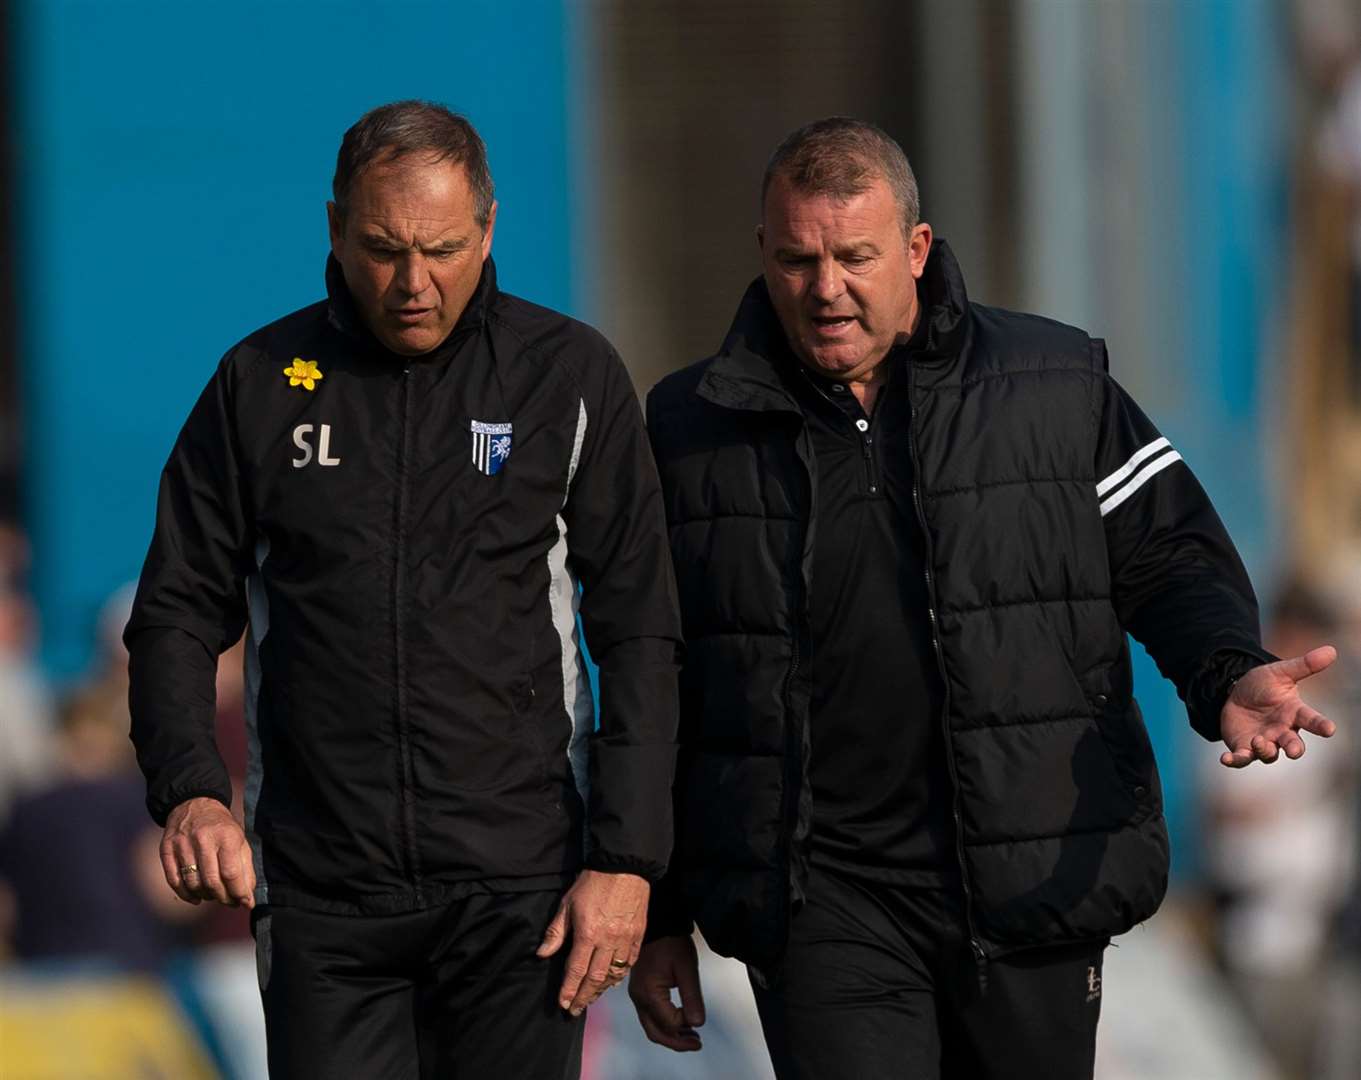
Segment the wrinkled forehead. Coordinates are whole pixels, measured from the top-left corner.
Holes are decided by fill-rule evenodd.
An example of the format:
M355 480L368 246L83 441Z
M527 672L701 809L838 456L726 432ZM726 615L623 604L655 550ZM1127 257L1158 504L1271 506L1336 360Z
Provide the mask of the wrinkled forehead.
M790 183L773 183L764 206L763 219L766 241L778 243L806 241L821 237L848 240L857 236L878 236L886 230L900 230L901 221L895 201L886 184L881 181L868 185L856 194L799 189Z
M345 210L347 224L380 226L386 230L405 233L417 227L423 235L465 231L476 226L475 201L464 166L446 161L433 163L404 159L373 165L358 175L351 187Z

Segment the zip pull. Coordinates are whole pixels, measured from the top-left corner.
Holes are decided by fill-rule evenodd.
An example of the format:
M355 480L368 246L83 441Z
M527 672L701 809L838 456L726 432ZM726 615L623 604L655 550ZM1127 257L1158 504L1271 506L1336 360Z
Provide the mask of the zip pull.
M974 938L970 944L975 962L979 988L980 996L985 996L988 988L988 981L987 958L981 944Z

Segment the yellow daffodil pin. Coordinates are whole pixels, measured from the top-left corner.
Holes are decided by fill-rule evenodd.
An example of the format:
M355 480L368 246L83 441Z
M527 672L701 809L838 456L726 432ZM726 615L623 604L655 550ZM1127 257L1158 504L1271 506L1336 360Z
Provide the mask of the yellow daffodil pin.
M302 359L295 357L291 365L283 370L283 374L289 377L289 385L293 387L302 386L308 391L313 391L317 381L324 377L322 372L318 369L316 361Z

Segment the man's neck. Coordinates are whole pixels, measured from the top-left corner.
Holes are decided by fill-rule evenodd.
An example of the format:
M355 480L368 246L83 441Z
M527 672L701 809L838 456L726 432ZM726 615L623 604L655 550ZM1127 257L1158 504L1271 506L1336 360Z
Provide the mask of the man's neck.
M886 353L874 366L862 376L853 379L848 383L849 389L867 415L871 415L879 392L888 380L890 370L885 361L890 353Z
M907 344L913 336L920 322L922 311L920 303L915 298L908 316L906 327L896 335L892 346L863 374L848 381L849 388L867 415L871 415L879 392L887 383L891 374L891 368L886 362L894 348Z

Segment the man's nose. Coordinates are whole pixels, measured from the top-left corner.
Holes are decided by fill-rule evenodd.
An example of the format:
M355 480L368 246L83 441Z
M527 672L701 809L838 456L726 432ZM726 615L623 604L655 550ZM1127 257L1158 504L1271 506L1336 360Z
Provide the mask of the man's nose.
M396 277L396 285L406 295L414 297L425 291L431 281L424 257L417 253L406 255L399 260Z
M818 261L812 284L812 293L814 298L821 303L828 304L835 302L842 295L844 288L840 267L833 258Z

